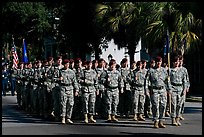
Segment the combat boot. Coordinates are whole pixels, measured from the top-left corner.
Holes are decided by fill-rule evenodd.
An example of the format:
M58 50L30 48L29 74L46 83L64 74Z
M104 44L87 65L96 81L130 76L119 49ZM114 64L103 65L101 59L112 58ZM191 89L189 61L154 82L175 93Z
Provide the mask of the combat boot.
M62 117L62 119L61 123L64 124L65 124L65 117Z
M174 126L178 126L178 125L175 118L172 118L172 125Z
M111 115L108 115L108 117L107 121L110 122L111 120Z
M88 123L88 114L84 114L84 119L85 117L84 122L87 123Z
M180 120L184 120L184 117L180 116Z
M138 121L137 116L137 114L135 114L133 119L134 121Z
M180 117L177 117L176 120L177 125L180 126L181 126L180 119Z
M95 123L96 123L96 119L95 121L92 114L90 117L90 122Z
M117 122L118 120L115 116L114 114L112 117L112 121L113 121Z
M154 128L159 128L159 124L158 126L159 122L160 121L155 121L154 124Z
M145 121L145 120L142 115L143 114L139 114L138 119L140 121Z
M170 113L167 111L166 110L165 115L166 117L170 117Z
M166 126L162 123L164 122L160 120L158 125L159 125L160 128L166 128Z
M74 124L73 123L69 117L66 122L70 124Z

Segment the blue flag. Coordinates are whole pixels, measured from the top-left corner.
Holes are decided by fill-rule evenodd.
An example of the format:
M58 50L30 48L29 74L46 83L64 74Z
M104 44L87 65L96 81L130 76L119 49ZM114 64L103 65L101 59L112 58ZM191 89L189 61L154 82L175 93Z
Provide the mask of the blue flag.
M26 43L24 38L23 40L23 62L26 63L28 62L27 52L27 48Z

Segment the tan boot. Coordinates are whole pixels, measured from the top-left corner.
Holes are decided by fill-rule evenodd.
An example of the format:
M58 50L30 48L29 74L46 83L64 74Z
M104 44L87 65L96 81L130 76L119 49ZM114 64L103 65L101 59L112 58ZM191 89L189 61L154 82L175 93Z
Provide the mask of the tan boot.
M145 120L142 115L143 114L139 114L138 119L140 121L145 121Z
M172 118L172 125L174 126L178 126L178 125L175 118Z
M180 120L184 120L184 117L180 116Z
M160 128L166 128L166 126L162 123L164 122L160 120L158 125L159 125Z
M159 122L160 121L155 121L154 124L154 128L159 128L159 124L158 126Z
M107 121L110 122L111 120L111 115L108 115L108 117Z
M85 117L84 122L87 123L88 123L88 114L84 114L84 119Z
M72 122L71 119L68 118L67 121L67 123L72 124L74 123Z
M62 119L61 123L63 124L67 123L65 121L65 117L62 117Z
M90 122L95 123L96 123L96 120L94 120L93 115L91 115L90 120Z
M137 116L137 114L135 114L133 119L134 121L138 121Z
M181 126L180 119L180 117L177 117L176 120L177 125L180 126Z
M113 121L117 122L118 120L115 116L114 114L112 117L112 118Z

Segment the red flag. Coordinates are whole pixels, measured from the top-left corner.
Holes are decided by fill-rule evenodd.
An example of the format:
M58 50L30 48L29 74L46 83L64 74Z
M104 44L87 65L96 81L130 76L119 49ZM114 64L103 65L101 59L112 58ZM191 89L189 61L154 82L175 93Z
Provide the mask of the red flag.
M11 50L13 55L13 67L17 69L18 67L19 59L18 58L18 54L17 53L15 44L13 44L13 46Z

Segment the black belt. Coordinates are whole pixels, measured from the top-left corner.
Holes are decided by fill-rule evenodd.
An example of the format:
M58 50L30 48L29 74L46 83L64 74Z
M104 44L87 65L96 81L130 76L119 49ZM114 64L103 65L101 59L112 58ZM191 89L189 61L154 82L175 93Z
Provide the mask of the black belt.
M151 88L155 89L160 90L164 88L163 86L159 87L154 86Z
M145 85L139 84L134 84L134 86L139 87L143 87Z
M174 82L170 83L174 86L182 86L182 84L176 83L172 83Z
M109 89L117 89L119 87L112 87L108 86Z
M71 86L71 84L67 84L61 83L61 86Z

